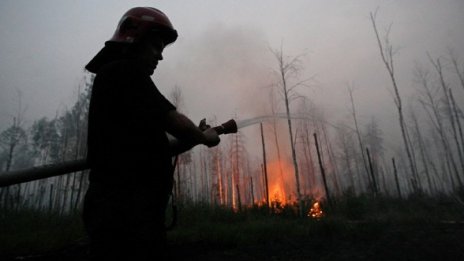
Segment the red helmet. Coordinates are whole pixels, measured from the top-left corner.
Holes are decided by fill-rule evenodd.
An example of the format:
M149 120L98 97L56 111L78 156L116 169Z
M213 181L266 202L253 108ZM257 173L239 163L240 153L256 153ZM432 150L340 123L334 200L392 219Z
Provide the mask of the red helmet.
M113 36L109 41L113 42L130 43L135 43L139 41L143 38L150 35L150 34L160 36L163 38L165 45L172 43L177 39L177 32L173 27L170 21L166 15L158 9L150 7L136 7L129 10L123 15Z

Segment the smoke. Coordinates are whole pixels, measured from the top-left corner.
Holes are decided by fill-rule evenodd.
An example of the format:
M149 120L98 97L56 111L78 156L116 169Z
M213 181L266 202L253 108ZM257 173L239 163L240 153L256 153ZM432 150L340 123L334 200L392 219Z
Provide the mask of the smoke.
M186 114L194 118L208 118L215 117L221 122L231 117L238 118L252 117L263 114L263 109L267 95L262 95L267 92L266 88L269 84L269 64L270 54L267 48L265 37L259 30L251 28L231 27L224 25L215 25L203 30L205 31L192 39L180 39L176 46L169 47L165 52L166 61L162 64L155 80L160 82L159 86L165 94L169 92L173 85L179 85L185 99Z
M252 157L257 157L256 165L261 161L261 140L258 122L264 122L264 129L269 172L270 198L278 197L280 201L295 200L295 174L290 156L290 143L286 121L286 116L280 113L274 116L270 116L272 106L277 107L277 112L283 111L281 97L271 97L270 92L275 81L274 74L277 63L271 51L274 47L269 45L265 35L256 28L250 28L236 27L219 24L207 28L200 34L192 39L185 39L181 37L177 43L165 51L165 60L161 65L155 79L163 93L169 93L174 85L179 86L184 98L185 113L195 121L205 117L209 119L213 118L220 123L232 117L236 119L239 124L240 130L244 135L247 149ZM303 115L293 115L297 119L308 119ZM277 132L278 146L276 140L274 132ZM273 119L277 123L274 129ZM280 151L277 153L277 145Z

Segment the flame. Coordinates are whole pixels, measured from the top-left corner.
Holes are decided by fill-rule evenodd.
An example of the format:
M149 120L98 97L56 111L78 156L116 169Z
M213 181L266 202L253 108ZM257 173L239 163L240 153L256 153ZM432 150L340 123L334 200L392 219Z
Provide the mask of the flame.
M293 165L289 161L283 160L274 160L267 163L268 183L269 202L273 209L277 212L284 207L296 203L297 198ZM307 190L305 196L316 199L311 208L308 211L307 216L318 219L324 216L325 214L322 210L320 201L318 199L322 198L322 193L320 187L314 186ZM304 184L301 178L300 184Z
M315 202L314 202L307 215L307 216L312 218L319 219L323 217L324 215L324 213L319 202L317 201Z
M268 177L269 181L269 198L271 202L277 202L282 205L285 205L289 203L288 196L289 192L293 191L292 187L286 187L293 184L292 180L293 169L291 165L284 161L280 161L276 160L267 164Z
M282 186L278 183L274 183L270 189L270 198L271 202L278 202L282 204L286 204L286 200L285 193Z

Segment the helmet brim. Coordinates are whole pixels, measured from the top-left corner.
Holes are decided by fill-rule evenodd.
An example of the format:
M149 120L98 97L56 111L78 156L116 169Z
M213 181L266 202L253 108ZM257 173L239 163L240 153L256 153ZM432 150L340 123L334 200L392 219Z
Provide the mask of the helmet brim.
M173 43L177 40L178 36L178 34L176 30L172 30L161 28L154 28L156 29L152 29L151 32L154 37L160 37L165 45L166 46Z

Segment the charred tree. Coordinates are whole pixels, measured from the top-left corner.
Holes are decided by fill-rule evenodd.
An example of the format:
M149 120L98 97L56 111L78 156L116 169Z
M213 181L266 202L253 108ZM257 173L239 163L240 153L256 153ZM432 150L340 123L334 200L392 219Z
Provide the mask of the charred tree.
M418 190L417 183L417 177L418 177L415 160L414 161L412 149L408 140L407 128L406 123L404 117L402 101L398 85L396 80L393 59L394 53L393 48L389 40L389 35L390 27L386 34L384 44L381 40L377 27L376 22L376 14L370 13L371 22L375 33L381 57L392 83L394 94L394 101L397 110L399 123L402 135L404 146L407 156L411 173L413 186L413 190Z
M266 150L264 137L263 126L261 122L260 125L260 129L262 145L263 160L263 164L264 182L265 190L266 206L270 207L269 190L268 180L267 167L267 163Z
M297 199L299 203L299 212L302 217L303 215L303 204L301 192L299 172L296 151L294 141L291 118L290 103L293 98L295 98L295 88L307 85L308 79L294 83L295 84L290 84L291 79L297 79L301 70L301 56L297 56L292 58L284 57L282 45L279 51L276 50L272 51L277 61L278 68L277 73L279 76L279 82L278 84L282 93L284 101L287 119L288 128L289 132L289 139L291 148L294 170L296 185Z
M458 146L458 148L461 152L460 151L461 158L464 153L464 138L461 123L459 117L460 119L459 111L461 111L458 107L454 98L454 96L451 88L450 87L449 91L451 103L453 107L454 117L456 119L456 123L459 134L459 138L460 146ZM464 173L464 166L462 166L463 168L463 175Z
M370 154L368 159L369 161L369 168L373 170L370 170L372 181L375 186L374 191L379 194L381 186L380 180L381 182L380 176L382 175L381 168L380 164L384 149L383 146L382 130L378 126L377 122L373 116L370 122L366 126L365 136L364 140L366 145L369 149Z
M450 88L448 86L444 77L443 70L439 57L435 62L429 54L429 58L438 75L441 88L442 88L445 105L445 109L451 125L452 134L454 139L454 144L456 144L456 148L461 166L461 170L464 175L464 159L462 154L461 147L458 137L457 130L457 126L456 120L452 111L452 102L449 93ZM458 172L456 172L456 178L458 182L460 187L462 187L463 183L460 176Z
M417 140L417 144L419 148L420 156L426 177L430 193L433 194L433 189L430 171L429 170L429 160L427 156L426 155L426 148L423 136L420 130L420 128L419 123L415 114L411 109L411 118L414 124L415 136Z
M326 126L326 124L322 123L321 126L322 131L326 147L327 154L330 162L330 166L332 171L330 172L331 174L334 187L336 194L340 195L341 193L338 176L337 171L338 173L337 167L337 163L333 154L333 150L331 144Z
M322 161L319 144L318 141L317 135L318 134L314 133L314 137L316 150L317 152L321 175L323 180L324 187L326 194L327 200L330 206L331 204L332 206L332 201L330 192L328 186L324 168Z
M444 153L444 159L445 165L449 171L442 172L445 173L449 173L449 178L452 186L455 186L455 178L460 186L462 185L461 180L460 182L457 166L451 151L448 138L446 133L446 129L443 117L440 112L440 97L436 97L439 90L432 87L429 85L430 79L428 72L423 70L418 69L416 72L416 76L423 90L421 93L423 97L420 98L419 101L423 107L428 116L433 127L436 131L438 135L438 140L439 140Z
M393 171L394 171L395 182L397 190L398 196L401 199L402 198L400 186L398 175L397 169L396 165L395 160L396 159L392 158Z

